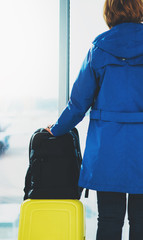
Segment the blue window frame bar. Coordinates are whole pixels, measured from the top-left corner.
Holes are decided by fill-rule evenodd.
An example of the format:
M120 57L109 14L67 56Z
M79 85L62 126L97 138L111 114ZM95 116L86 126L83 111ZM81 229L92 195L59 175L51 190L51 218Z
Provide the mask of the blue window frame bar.
M59 116L65 107L69 99L69 80L70 64L69 66L70 60L70 0L58 0L60 1L59 12L59 99L58 104Z

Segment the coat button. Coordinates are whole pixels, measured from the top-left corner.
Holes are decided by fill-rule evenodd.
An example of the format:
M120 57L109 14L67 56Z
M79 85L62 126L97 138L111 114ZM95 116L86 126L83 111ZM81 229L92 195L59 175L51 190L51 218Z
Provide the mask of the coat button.
M125 61L126 59L127 58L122 58L122 61Z

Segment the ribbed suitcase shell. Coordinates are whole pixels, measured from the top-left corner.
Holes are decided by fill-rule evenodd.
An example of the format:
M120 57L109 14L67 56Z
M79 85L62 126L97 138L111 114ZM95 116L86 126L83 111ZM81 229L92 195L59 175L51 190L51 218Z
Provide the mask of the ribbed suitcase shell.
M19 227L18 240L85 240L85 218L84 214L85 212L83 204L78 200L33 200L27 199L29 200L24 201L21 206L20 217Z

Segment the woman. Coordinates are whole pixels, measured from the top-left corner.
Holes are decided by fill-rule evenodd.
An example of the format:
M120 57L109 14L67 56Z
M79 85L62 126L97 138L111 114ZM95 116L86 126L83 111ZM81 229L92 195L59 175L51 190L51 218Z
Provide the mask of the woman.
M88 109L92 106L90 113L90 120L83 159L80 173L79 186L95 190L97 191L98 213L99 211L98 221L97 240L117 240L121 239L126 209L126 196L128 192L128 216L130 228L129 237L130 240L139 240L143 239L143 23L143 0L106 0L104 7L104 17L106 22L110 29L96 37L84 61L78 76L73 86L70 98L66 107L55 124L46 129L52 134L56 136L62 135L66 133L80 122L83 118Z

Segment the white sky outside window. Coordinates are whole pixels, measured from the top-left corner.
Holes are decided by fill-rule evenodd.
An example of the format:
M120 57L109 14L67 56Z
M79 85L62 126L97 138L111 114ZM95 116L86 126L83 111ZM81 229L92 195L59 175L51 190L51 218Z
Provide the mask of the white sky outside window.
M0 1L0 35L1 33L0 42L0 63L1 69L0 73L1 85L1 97L30 96L36 96L57 97L58 87L58 43L59 33L58 28L59 22L58 16L59 12L58 5L58 0L25 0L23 1L15 0Z
M88 51L92 44L92 42L95 38L97 36L101 33L108 30L108 28L103 18L103 6L105 1L103 0L71 0L70 4L70 8L71 12L70 13L71 18L69 19L71 20L70 31L71 36L70 37L70 46L71 44L70 51L70 87L72 87L73 83L75 80L79 72L82 63Z

